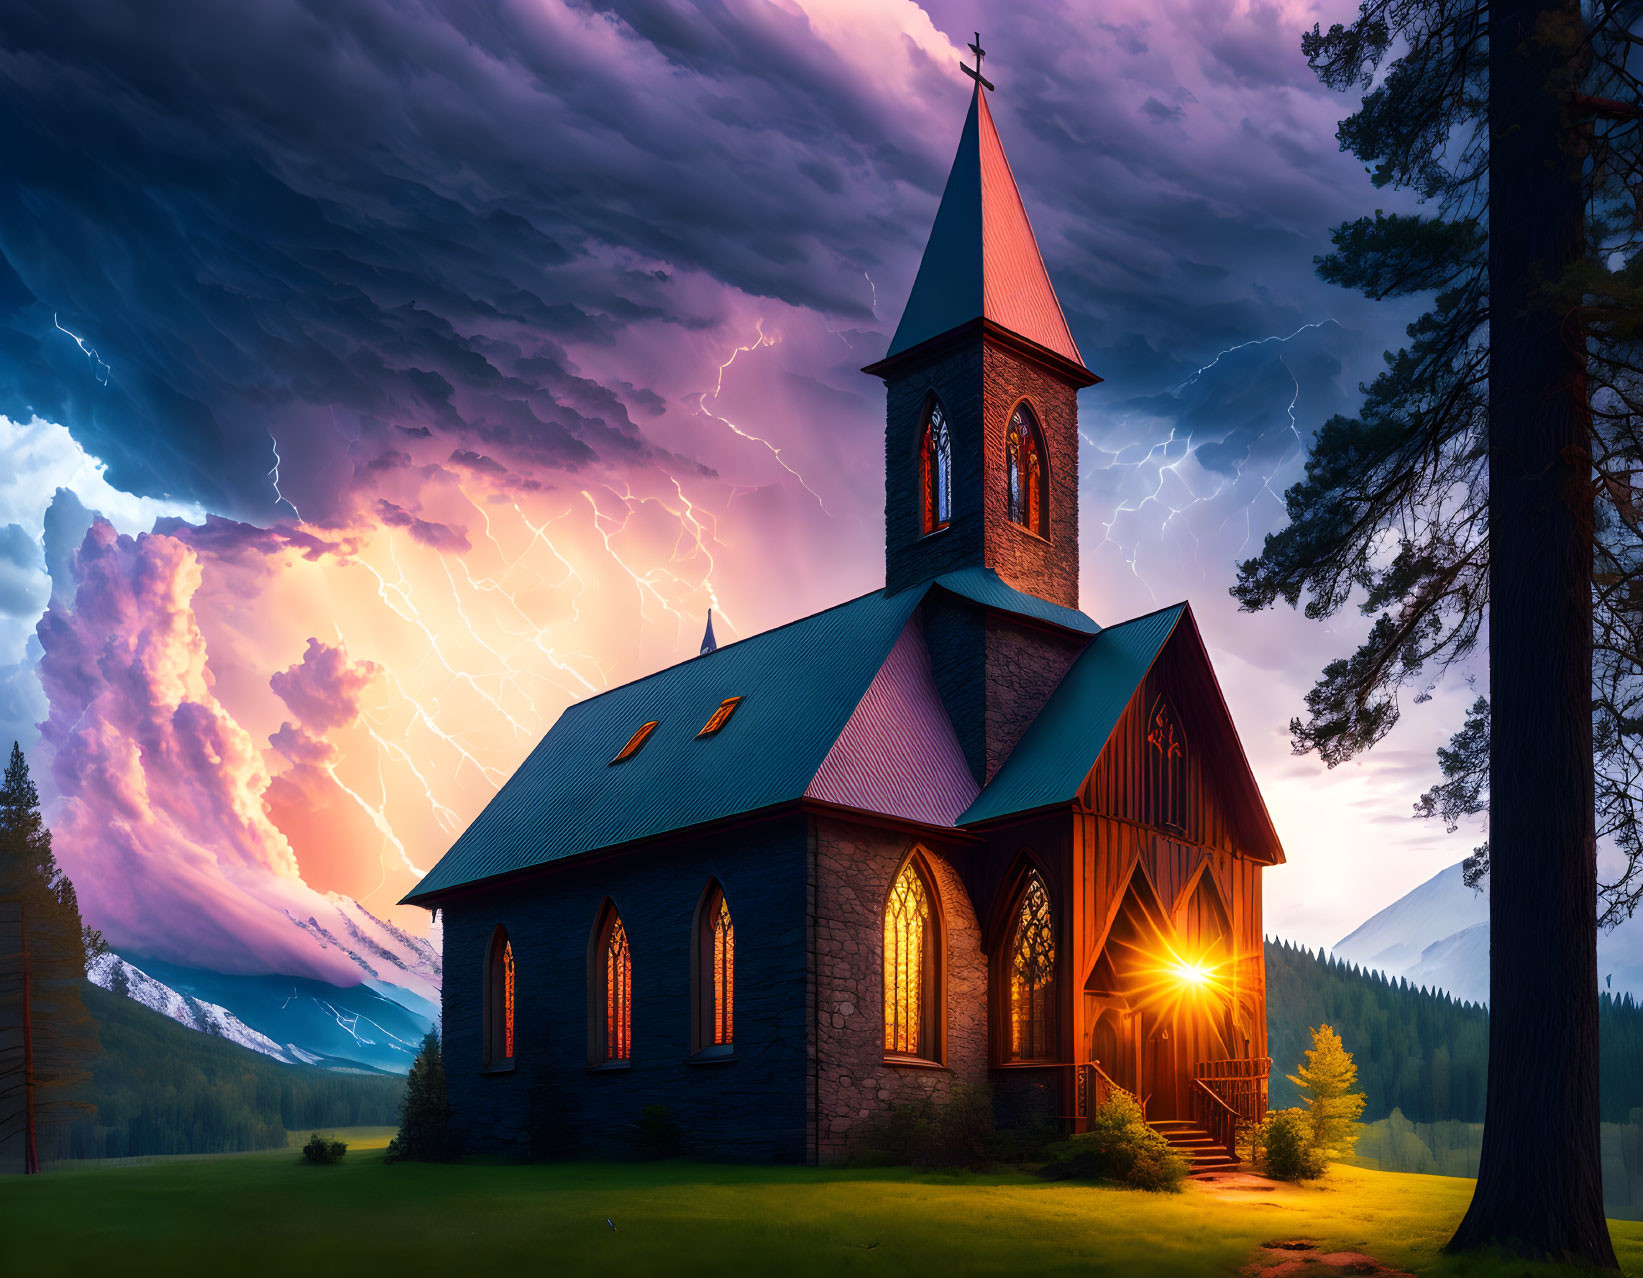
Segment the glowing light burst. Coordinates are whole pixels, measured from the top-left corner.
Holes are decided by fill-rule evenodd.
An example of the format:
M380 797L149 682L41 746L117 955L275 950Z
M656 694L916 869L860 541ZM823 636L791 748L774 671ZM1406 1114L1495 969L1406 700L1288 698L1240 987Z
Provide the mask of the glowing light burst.
M1199 558L1203 539L1194 526L1193 514L1233 495L1247 476L1241 465L1233 476L1217 476L1211 492L1197 493L1186 472L1187 463L1197 461L1192 438L1181 438L1171 424L1168 438L1151 444L1140 458L1125 459L1132 449L1106 447L1081 430L1081 442L1100 458L1088 471L1125 473L1132 478L1150 476L1150 490L1119 497L1106 520L1099 523L1102 533L1098 546L1112 544L1122 561L1156 604L1159 600L1138 565L1143 544L1166 542L1172 523L1181 518L1192 540L1192 561L1206 581L1209 573ZM1282 510L1282 500L1272 488L1274 479L1295 454L1305 452L1306 444L1298 429L1296 411L1302 387L1290 364L1279 353L1278 362L1293 383L1293 393L1284 410L1288 432L1294 441L1261 477L1255 493L1240 504L1246 530L1237 554L1241 556L1254 536L1253 509L1264 493ZM1270 345L1282 346L1307 332L1340 325L1332 317L1304 324L1291 332L1252 339L1224 348L1170 389L1175 398L1235 352ZM1132 538L1121 540L1115 529L1130 517L1142 517L1142 525ZM1149 508L1163 512L1155 529L1147 525L1144 517ZM1178 504L1170 498L1170 489L1179 489L1191 498ZM1201 479L1207 472L1198 464L1192 473Z
M1215 949L1193 952L1181 949L1164 936L1154 934L1141 945L1123 947L1129 952L1121 964L1129 975L1129 995L1139 1003L1148 1004L1161 1014L1223 1007L1231 1001L1230 962Z
M739 356L779 343L780 333L766 334L761 319L756 325L756 339L751 345L734 347L728 359L718 366L715 386L711 392L702 392L698 397L698 410L704 415L722 424L739 437L758 444L767 450L778 464L799 483L802 488L813 497L824 514L831 518L831 512L821 497L809 484L800 473L784 459L783 450L764 438L746 431L727 418L709 409L707 405L709 398L716 403L722 393L725 374Z
M101 359L95 348L90 347L84 338L61 325L56 312L53 312L53 322L55 327L74 341L81 352L101 369L101 376L97 378L100 385L107 386L111 375L111 367Z

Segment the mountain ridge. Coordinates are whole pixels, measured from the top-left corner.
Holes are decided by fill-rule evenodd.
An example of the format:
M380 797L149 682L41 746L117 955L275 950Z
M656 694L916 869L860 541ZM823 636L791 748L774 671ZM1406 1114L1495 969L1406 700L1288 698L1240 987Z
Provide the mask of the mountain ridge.
M1442 870L1372 916L1330 948L1333 955L1364 968L1448 993L1462 1000L1487 1004L1489 993L1489 915L1487 890L1465 886L1461 861ZM1599 989L1643 997L1643 921L1632 919L1598 936Z

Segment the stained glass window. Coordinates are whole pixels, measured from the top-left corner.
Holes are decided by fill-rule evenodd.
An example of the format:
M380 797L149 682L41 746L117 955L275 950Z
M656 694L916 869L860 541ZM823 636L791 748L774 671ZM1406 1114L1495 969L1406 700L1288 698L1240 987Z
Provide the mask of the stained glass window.
M1024 404L1017 407L1010 420L1006 437L1006 460L1009 519L1037 533L1044 535L1043 460L1037 426L1028 407Z
M1051 1060L1053 1052L1052 1034L1055 1006L1055 934L1049 894L1035 871L1027 877L1017 912L1009 948L1009 1058L1017 1060Z
M515 1050L515 959L505 929L498 927L493 935L487 959L485 1003L485 1040L484 1063L491 1066L511 1063Z
M714 1045L730 1045L733 1041L734 958L734 926L727 903L721 892L711 922L712 967L713 975L713 1008L712 1041Z
M504 1044L504 1056L511 1061L514 1055L515 1031L515 962L511 943L504 943L502 960Z
M940 405L931 408L921 443L921 475L922 529L926 533L945 527L951 519L951 443L949 429Z
M603 1059L607 1061L625 1061L631 1058L631 1013L632 979L630 949L623 925L618 915L612 910L605 932L602 948L602 972L604 1015Z
M884 924L884 1044L886 1053L929 1056L933 1053L933 1036L927 1028L932 1019L929 1002L936 992L929 988L931 971L930 948L934 941L931 902L928 887L911 861L899 873L887 900Z
M1186 822L1185 763L1185 739L1180 729L1173 709L1166 698L1160 696L1155 702L1147 723L1146 775L1144 796L1147 807L1146 818L1150 824L1184 831Z

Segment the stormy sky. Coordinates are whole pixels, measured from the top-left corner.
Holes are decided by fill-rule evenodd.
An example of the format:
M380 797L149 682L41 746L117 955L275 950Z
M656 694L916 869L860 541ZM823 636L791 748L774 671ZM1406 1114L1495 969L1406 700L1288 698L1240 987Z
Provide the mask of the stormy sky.
M1313 276L1332 225L1399 200L1375 189L1333 133L1351 103L1318 87L1298 51L1301 30L1350 17L1351 4L1116 0L1012 7L888 0L611 4L249 0L233 5L12 0L0 21L0 651L0 729L29 747L90 919L133 951L208 965L330 974L298 920L339 892L387 914L570 700L694 653L709 606L722 641L756 632L882 583L882 384L857 370L883 354L913 278L968 103L962 46L983 26L995 117L1076 340L1103 383L1081 394L1083 606L1104 624L1190 597L1291 859L1268 880L1268 929L1327 944L1478 841L1408 817L1470 690L1439 688L1367 760L1333 771L1289 753L1287 722L1323 661L1347 650L1367 622L1240 614L1226 595L1236 564L1276 525L1313 429L1346 410L1414 314L1340 293Z

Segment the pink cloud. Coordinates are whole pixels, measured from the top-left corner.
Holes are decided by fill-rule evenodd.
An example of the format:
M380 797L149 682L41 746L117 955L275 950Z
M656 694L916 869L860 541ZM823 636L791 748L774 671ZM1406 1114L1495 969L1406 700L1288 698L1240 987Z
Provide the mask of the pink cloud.
M59 857L76 884L85 914L118 947L180 963L226 971L275 971L352 984L360 973L343 955L318 943L291 919L333 915L334 907L302 880L293 846L270 819L263 799L270 782L260 749L214 696L204 639L190 606L202 575L195 551L167 535L122 536L99 518L73 557L77 588L72 605L55 599L39 624L40 674L51 708L40 733L58 798L50 815Z
M270 676L270 686L302 724L313 734L348 725L358 718L361 697L381 673L381 667L370 661L352 662L344 650L310 637L301 661Z

